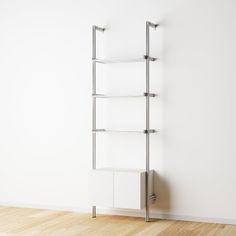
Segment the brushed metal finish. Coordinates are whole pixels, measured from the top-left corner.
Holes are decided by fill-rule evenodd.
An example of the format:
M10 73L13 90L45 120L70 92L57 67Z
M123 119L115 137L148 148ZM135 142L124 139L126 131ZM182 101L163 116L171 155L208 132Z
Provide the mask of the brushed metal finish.
M96 31L104 32L106 28L102 28L94 25L93 27L92 25L92 60L96 58ZM96 132L93 132L92 135L92 169L96 169ZM92 62L92 93L95 94L96 94L96 64L93 60ZM95 130L96 128L96 99L94 96L92 99L92 129ZM96 216L96 206L92 206L92 217L95 218Z
M146 197L145 201L146 203L145 216L145 220L146 222L150 221L150 212L149 187L149 181L150 161L150 132L146 132L146 167L145 190ZM150 86L150 67L149 63L150 63L149 57L150 51L150 27L151 27L155 29L158 25L147 21L146 24L146 72L146 93L149 94ZM150 97L146 95L146 130L148 131L150 128Z

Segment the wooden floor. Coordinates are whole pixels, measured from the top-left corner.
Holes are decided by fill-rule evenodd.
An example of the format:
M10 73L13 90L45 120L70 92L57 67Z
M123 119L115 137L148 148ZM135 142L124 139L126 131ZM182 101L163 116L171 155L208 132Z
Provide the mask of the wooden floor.
M99 216L95 219L91 219L90 214L82 214L70 212L61 212L48 210L30 209L7 207L0 207L0 236L78 236L125 236L155 236L153 235L163 236L236 236L236 226L228 225L201 223L180 221L158 220L146 224L142 218L114 216Z

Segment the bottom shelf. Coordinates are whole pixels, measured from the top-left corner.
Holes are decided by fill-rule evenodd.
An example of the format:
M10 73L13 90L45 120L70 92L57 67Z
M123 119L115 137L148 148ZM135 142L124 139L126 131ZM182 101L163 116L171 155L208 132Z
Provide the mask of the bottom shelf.
M145 182L146 174L145 170L135 169L126 169L104 168L100 168L89 171L89 201L91 205L96 206L103 206L117 208L137 209L141 209L145 208ZM149 199L151 204L155 199L154 187L153 180L154 176L154 172L152 169L149 173Z

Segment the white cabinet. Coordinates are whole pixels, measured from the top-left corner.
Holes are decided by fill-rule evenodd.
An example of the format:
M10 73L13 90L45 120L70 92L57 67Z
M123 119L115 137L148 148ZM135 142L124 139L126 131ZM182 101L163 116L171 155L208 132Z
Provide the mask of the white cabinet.
M89 197L91 205L101 206L105 206L117 208L140 209L145 207L145 170L137 170L115 169L108 169L101 169L91 170L89 174ZM149 180L149 185L150 193L153 193L153 171L150 171Z

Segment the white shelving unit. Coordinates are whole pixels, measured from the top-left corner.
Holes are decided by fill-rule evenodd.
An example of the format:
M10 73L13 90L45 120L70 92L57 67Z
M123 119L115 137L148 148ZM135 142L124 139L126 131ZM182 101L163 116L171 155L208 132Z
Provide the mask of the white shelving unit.
M96 53L96 32L105 32L105 29L97 26L92 26L92 44L93 48L92 53L92 93L93 103L92 107L93 112L92 119L92 169L89 173L89 200L92 206L92 217L96 217L96 206L105 206L117 208L141 209L145 208L145 220L149 222L149 206L156 198L153 189L153 175L154 171L150 169L150 134L158 132L154 129L150 129L150 98L154 98L158 95L150 92L150 83L149 66L150 62L154 62L158 59L150 56L150 44L149 40L150 34L150 28L156 29L159 26L148 21L146 23L146 54L143 56L135 58L116 58L98 59ZM96 146L97 134L101 132L114 132L131 133L137 133L144 134L146 138L145 141L146 153L145 157L146 161L146 166L144 170L135 170L119 169L101 168L97 169L96 164ZM111 63L135 63L137 62L141 62L145 63L146 72L145 75L146 86L144 94L131 94L133 95L126 94L122 95L110 94L101 94L97 93L96 84L96 67L98 63L106 64ZM145 107L145 128L142 130L110 130L103 128L97 128L96 121L96 100L101 99L117 98L123 99L126 98L142 98L146 100Z

